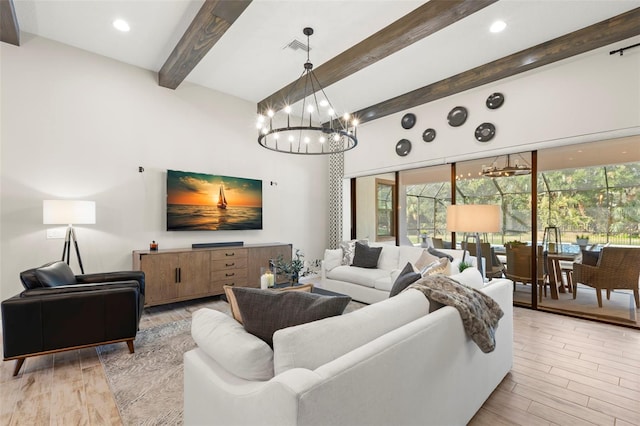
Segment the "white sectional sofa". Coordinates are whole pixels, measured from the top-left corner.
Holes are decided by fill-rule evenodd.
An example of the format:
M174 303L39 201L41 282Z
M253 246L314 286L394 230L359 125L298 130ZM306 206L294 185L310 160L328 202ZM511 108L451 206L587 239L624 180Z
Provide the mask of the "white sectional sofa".
M320 281L313 283L324 289L351 296L355 300L369 304L378 302L389 297L389 293L394 283L394 276L409 262L415 265L417 261L422 255L426 248L411 246L398 246L387 244L368 243L369 247L382 247L377 268L362 268L342 263L344 253L342 249L326 250L320 272ZM450 255L453 259L446 274L451 275L458 273L458 266L464 256L465 262L476 267L476 256L470 256L467 251L451 249L436 249L440 252Z
M496 349L484 354L466 334L458 311L452 307L443 307L429 313L429 300L418 290L410 289L384 301L370 305L350 313L280 330L275 333L273 350L256 342L230 317L216 311L195 313L192 332L199 346L184 355L184 421L186 425L368 425L465 425L511 369L513 337L512 285L509 280L497 279L484 286L479 272L468 268L466 275L476 281L476 286L499 303L504 313L496 331ZM255 374L265 376L255 380ZM228 332L236 326L236 333Z

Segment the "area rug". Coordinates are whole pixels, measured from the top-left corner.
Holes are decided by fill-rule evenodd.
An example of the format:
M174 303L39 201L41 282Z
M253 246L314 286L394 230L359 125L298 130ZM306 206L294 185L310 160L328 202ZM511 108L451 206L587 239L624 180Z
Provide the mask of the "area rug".
M135 342L135 354L130 354L125 345L119 344L100 346L97 350L124 426L139 425L182 425L183 397L183 354L196 346L190 333L191 319L186 319L145 329L138 332ZM229 313L228 305L224 302L218 301L205 307ZM351 301L345 310L345 314L366 305Z

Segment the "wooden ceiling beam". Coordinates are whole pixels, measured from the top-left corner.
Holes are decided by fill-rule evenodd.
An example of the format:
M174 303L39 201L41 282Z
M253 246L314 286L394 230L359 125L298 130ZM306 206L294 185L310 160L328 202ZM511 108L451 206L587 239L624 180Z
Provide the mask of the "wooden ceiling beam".
M627 12L549 41L458 74L358 111L352 114L362 123L370 121L467 90L512 76L614 43L636 36L640 34L640 7Z
M17 18L15 12L15 8L12 0L0 0L0 41L19 46L20 44L20 31Z
M321 86L325 88L406 47L488 6L499 0L431 0L374 34L313 70ZM304 96L304 84L296 88L297 79L258 103L258 111L265 111L270 108L297 102Z
M176 89L208 52L219 40L253 0L236 0L232 1L216 0L205 0L205 2L192 22L158 73L160 86Z

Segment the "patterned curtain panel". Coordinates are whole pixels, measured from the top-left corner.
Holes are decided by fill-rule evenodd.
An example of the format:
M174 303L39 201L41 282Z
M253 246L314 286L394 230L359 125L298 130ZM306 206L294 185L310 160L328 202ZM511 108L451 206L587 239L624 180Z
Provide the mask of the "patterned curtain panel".
M344 153L331 154L329 160L329 233L328 248L335 249L339 247L339 243L343 240L342 236L343 218L343 187L344 165Z

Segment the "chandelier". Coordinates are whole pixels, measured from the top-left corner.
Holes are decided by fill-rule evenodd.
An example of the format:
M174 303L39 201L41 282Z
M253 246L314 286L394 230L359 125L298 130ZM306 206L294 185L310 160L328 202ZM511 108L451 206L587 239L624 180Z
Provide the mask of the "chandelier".
M302 31L307 37L307 60L304 64L304 70L301 76L291 88L283 104L277 112L270 108L266 111L258 112L257 128L259 132L258 142L263 147L274 151L293 154L315 155L332 154L348 151L357 145L356 128L358 121L347 114L339 118L313 71L313 65L309 60L309 38L313 33L313 29L308 27ZM289 103L291 91L299 87L304 87L302 100L294 106Z
M531 172L531 168L522 157L520 157L525 164L519 164L518 159L515 160L513 165L511 165L511 157L508 153L506 156L507 161L505 165L501 167L498 166L498 159L501 157L496 157L491 166L482 166L481 174L484 176L493 178L500 177L507 177L525 175L529 175Z

